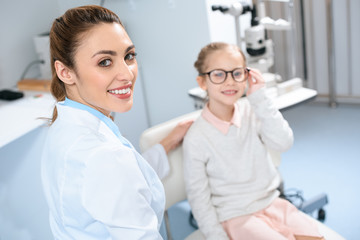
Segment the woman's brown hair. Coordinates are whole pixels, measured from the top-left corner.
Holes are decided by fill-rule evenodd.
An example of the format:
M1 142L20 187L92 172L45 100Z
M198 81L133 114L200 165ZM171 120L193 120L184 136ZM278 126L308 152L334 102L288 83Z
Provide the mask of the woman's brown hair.
M118 16L108 9L94 5L90 5L86 6L78 7L67 10L61 17L54 20L49 36L50 38L50 55L52 75L51 87L51 93L55 98L57 102L65 100L66 94L65 84L58 78L54 64L58 60L71 69L77 70L76 69L74 58L77 48L81 43L82 38L81 37L95 26L102 23L118 23L123 26ZM50 121L50 125L57 119L57 110L55 105L52 118Z

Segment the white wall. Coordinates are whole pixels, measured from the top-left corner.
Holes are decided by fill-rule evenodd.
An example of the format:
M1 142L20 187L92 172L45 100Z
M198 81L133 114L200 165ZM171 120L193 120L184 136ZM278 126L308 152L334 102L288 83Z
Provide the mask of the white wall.
M49 31L52 21L59 13L58 11L57 0L33 0L31 1L19 0L13 1L1 1L0 6L0 27L1 31L0 36L0 89L14 87L20 78L22 73L30 62L37 59L33 42L33 37L39 34ZM26 77L33 77L39 74L38 66L33 66Z
M359 45L360 37L360 29L359 25L360 19L359 15L360 7L360 1L356 0L346 0L348 1L333 0L333 15L335 51L335 62L336 70L335 74L336 88L336 94L341 102L341 97L358 97L360 103L360 67L359 69L360 61L360 49Z
M284 81L291 79L295 77L299 77L303 78L302 59L302 53L298 51L298 47L301 43L301 36L298 35L299 29L301 26L301 22L296 17L296 15L299 11L299 6L295 4L292 8L288 2L269 2L271 1L265 3L266 9L266 15L270 17L275 20L280 19L284 19L292 23L292 29L287 31L268 31L269 38L273 40L274 44L274 66L272 71L280 75ZM294 41L291 39L294 38Z
M334 46L330 46L333 52L335 59L334 69L329 69L328 39L326 2L325 0L317 1L305 0L306 42L307 40L307 55L309 86L319 91L319 96L327 100L329 96L329 78L332 73L335 84L336 101L341 102L360 103L360 82L359 77L360 71L359 67L360 59L360 49L359 45L360 37L360 29L358 25L360 18L358 13L360 9L360 2L357 0L349 0L345 1L339 0L332 0L333 6L332 16L331 17L333 26Z
M351 81L350 86L350 91L351 95L360 96L360 82L359 78L360 74L360 67L358 67L360 64L360 29L359 31L360 15L359 13L360 9L360 1L352 0L348 6L348 9L350 18L348 18L350 27L351 38L349 40L348 52L351 64L350 71L350 77Z
M221 41L233 44L237 44L237 38L235 30L235 17L229 14L224 14L219 11L212 11L211 7L214 5L230 5L235 2L239 2L236 0L207 0L207 6L206 10L207 10L208 21L210 36L210 41L212 42ZM249 12L244 14L239 17L240 35L241 39L245 37L244 33L246 28L250 27L251 19L251 13ZM243 44L242 47L243 52L246 54L245 48L245 44ZM251 0L241 1L251 4Z
M146 105L148 108L150 126L194 110L193 102L186 92L191 88L197 86L196 79L196 74L193 64L201 47L209 42L209 36L205 6L205 1L193 1L189 0L175 1L153 0L151 1L121 1L117 2L109 1L105 1L105 6L116 12L120 17L124 23L130 36L135 44L138 54L138 61L141 68L141 77L145 91L146 97Z
M326 5L325 1L317 1L305 0L304 5L306 10L305 13L305 21L306 35L308 78L308 87L316 89L320 95L328 94L329 85L328 60L327 41L326 18Z

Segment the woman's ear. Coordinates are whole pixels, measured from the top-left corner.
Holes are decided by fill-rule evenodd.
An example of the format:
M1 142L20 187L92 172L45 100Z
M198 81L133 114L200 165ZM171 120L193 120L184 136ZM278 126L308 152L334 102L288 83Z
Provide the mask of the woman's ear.
M197 77L196 79L198 84L200 88L206 91L207 90L206 79L204 76L197 76Z
M66 84L72 85L73 83L74 85L74 78L71 69L70 69L60 61L56 60L54 63L54 65L58 78Z

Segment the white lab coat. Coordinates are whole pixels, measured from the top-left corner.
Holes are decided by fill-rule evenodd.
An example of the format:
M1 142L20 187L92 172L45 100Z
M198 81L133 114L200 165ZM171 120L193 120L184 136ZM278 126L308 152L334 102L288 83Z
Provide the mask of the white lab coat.
M58 118L49 129L48 135L42 158L42 178L45 194L49 207L49 215L50 225L55 238L60 240L75 239L87 240L124 239L128 240L135 239L162 239L159 230L162 220L165 203L164 189L161 182L153 169L120 134L116 126L111 120L95 110L70 100L72 106L67 105L63 103L57 103Z

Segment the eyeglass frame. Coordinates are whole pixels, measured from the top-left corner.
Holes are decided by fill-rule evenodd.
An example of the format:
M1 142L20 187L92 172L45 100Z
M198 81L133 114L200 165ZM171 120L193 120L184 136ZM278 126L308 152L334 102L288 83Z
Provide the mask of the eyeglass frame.
M227 78L229 72L231 75L234 81L240 83L246 81L247 78L245 76L244 80L240 81L235 80L235 78L233 74L234 72L235 71L239 69L244 69L246 74L248 75L250 71L251 70L247 67L239 67L230 71L226 71L222 69L214 69L208 72L202 73L199 74L199 76L207 75L209 76L209 80L214 84L221 84L225 82ZM222 71L226 73L225 77L223 81L218 83L212 81L210 74L214 71Z

